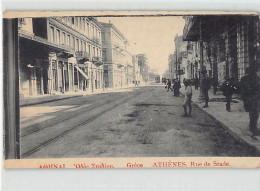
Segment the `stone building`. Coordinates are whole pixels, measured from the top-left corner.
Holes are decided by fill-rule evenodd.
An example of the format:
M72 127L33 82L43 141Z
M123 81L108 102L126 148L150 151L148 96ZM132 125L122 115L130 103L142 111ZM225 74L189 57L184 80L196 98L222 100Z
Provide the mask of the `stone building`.
M232 76L239 80L243 76L245 75L245 69L255 62L260 63L259 48L260 41L259 40L260 33L259 32L259 16L249 15L251 16L241 15L232 16L224 15L207 15L202 16L185 16L185 23L183 39L186 41L190 41L197 42L199 46L197 52L199 59L199 65L207 72L209 76L220 82L223 82L225 76Z
M133 73L132 77L133 81L133 83L137 85L143 83L143 80L141 74L141 69L139 65L138 66L138 61L136 55L133 55L132 57Z
M138 64L138 65L140 68L140 75L141 75L144 82L148 82L149 80L149 73L148 62L147 58L145 54L140 54L136 55L137 60Z
M128 47L128 43L126 37L111 23L105 23L99 22L102 26L102 40L103 48L104 74L105 86L108 88L118 88L126 86L132 81L130 74L131 72L132 74L132 66L131 55L128 50L127 45Z
M102 52L101 27L95 18L89 17L52 17L48 18L20 18L18 23L19 43L19 77L20 93L22 97L46 94L55 94L79 91L88 91L92 92L103 87L103 75Z

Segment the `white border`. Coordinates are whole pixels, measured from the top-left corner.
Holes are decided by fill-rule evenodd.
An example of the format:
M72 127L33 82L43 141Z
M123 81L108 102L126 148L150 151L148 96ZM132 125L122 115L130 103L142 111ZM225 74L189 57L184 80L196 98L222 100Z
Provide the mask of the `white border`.
M241 191L256 191L260 190L260 170L258 169L161 169L149 169L143 170L127 169L81 170L31 170L3 170L3 184L0 183L3 187L4 191L11 190L26 191L31 190L35 191L48 190L62 191L71 190L121 190L147 190L151 191L156 190L174 190L181 191L192 190L199 191L219 190L228 191L232 190ZM167 1L163 0L159 1L149 0L131 0L126 1L114 0L89 0L85 1L81 0L56 0L54 1L50 0L40 1L32 0L28 1L24 0L3 0L3 10L83 10L193 10L197 11L204 10L213 11L211 10L232 11L255 11L260 12L260 0L228 0L224 1L182 0ZM2 142L3 128L0 128L0 141ZM2 61L2 52L1 50L0 58ZM2 80L2 66L0 70ZM2 21L0 29L2 32ZM3 88L1 79L1 89ZM0 102L2 108L2 98ZM2 117L0 121L2 125ZM0 161L2 164L2 156ZM0 152L2 155L2 149Z

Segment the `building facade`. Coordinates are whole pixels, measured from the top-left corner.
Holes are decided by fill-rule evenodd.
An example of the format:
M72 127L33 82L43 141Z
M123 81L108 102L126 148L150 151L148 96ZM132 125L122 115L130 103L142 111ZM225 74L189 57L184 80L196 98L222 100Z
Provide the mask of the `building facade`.
M138 63L138 61L136 55L133 55L132 57L133 73L132 77L133 79L133 83L136 85L142 84L143 83L143 79L141 73L141 69Z
M185 16L185 25L183 35L184 41L192 41L199 44L196 53L198 56L199 64L208 75L215 80L221 83L224 80L225 76L232 76L238 80L245 75L245 69L254 63L260 64L259 54L260 50L259 48L260 44L259 37L260 36L259 29L259 16L226 16Z
M140 54L136 55L137 60L138 64L138 65L140 68L140 75L141 75L144 82L148 82L149 80L149 73L148 62L147 58L145 54Z
M47 94L55 94L79 91L88 91L92 92L103 87L103 74L102 51L101 30L101 26L95 18L89 17L53 17L51 18L23 18L19 19L18 27L19 39L19 58L20 94L25 97L29 96Z
M100 23L102 26L102 40L103 48L104 74L105 86L108 88L119 88L127 86L132 82L131 75L132 77L133 68L132 63L132 59L131 55L128 50L128 44L127 40L123 34L111 23L107 23Z

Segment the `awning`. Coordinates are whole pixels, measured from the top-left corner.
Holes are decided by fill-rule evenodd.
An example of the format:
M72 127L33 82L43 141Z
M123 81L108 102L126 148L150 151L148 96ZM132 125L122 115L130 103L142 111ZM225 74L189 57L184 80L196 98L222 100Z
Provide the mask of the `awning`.
M87 79L89 79L88 75L81 69L76 65L74 65L77 70Z

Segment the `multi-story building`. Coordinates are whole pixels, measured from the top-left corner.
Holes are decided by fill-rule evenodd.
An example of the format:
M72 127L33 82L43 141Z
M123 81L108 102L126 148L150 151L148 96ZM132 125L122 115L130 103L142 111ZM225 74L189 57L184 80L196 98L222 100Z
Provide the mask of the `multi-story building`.
M210 15L212 16L185 16L185 25L183 34L185 41L196 41L199 45L198 52L201 67L208 72L209 76L220 82L223 81L225 76L232 76L239 80L245 73L245 69L254 63L260 63L260 36L260 25L259 16L254 15L246 16L238 16L230 15L216 16Z
M131 55L128 51L127 49L128 43L126 37L111 23L105 23L99 22L102 26L102 36L103 52L104 70L104 74L105 86L108 88L116 88L120 87L127 86L131 80L128 75L128 71L130 73L132 72L128 70L133 70L128 66L130 65L131 67Z
M176 55L176 51L174 54L170 54L168 58L168 68L169 74L168 78L171 79L175 79L177 76L177 72L176 74L177 68Z
M177 64L176 63L177 72L176 70L177 77L181 80L185 78L187 79L188 78L187 71L188 61L187 42L183 41L183 37L182 35L180 36L176 35L175 40L174 38L175 44L175 49Z
M148 62L147 58L145 54L138 54L137 56L136 54L137 61L140 68L140 73L144 82L148 82L149 80L149 73Z
M50 18L23 18L19 19L19 44L20 94L27 96L39 94L53 94L80 91L94 91L103 87L103 75L102 52L101 30L101 26L94 17L52 17Z
M136 55L133 55L132 57L133 73L132 77L133 81L133 83L137 85L142 83L143 81L142 79L140 66L138 65L138 61Z

